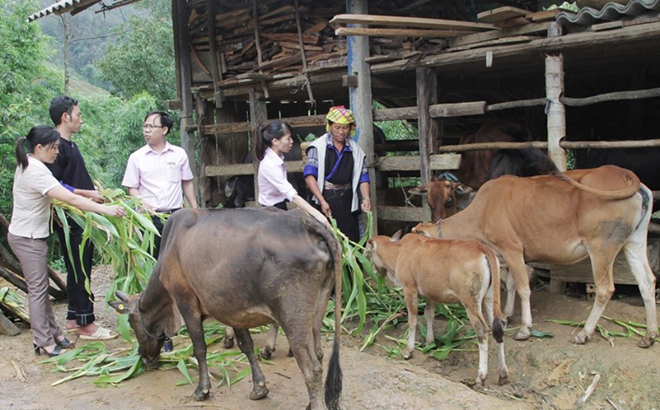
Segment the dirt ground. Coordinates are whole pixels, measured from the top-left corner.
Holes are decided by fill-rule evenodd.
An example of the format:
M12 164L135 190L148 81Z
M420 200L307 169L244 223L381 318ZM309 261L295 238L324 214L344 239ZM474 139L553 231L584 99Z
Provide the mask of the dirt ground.
M512 339L513 331L506 332L505 343L511 383L504 387L497 386L497 359L491 342L490 374L486 388L469 388L477 373L476 344L471 351L455 352L441 362L419 353L409 362L387 358L383 346L392 346L393 342L381 335L373 346L360 353L361 338L345 335L342 339L341 362L344 373L344 389L342 403L343 409L408 409L423 410L496 409L500 410L529 409L573 409L597 373L602 377L582 409L660 410L660 391L657 387L660 345L644 350L637 347L638 337L614 339L613 345L597 334L585 347L568 342L575 329L545 321L551 319L585 320L593 303L583 298L553 295L541 288L532 294L532 312L537 330L554 332L555 338L517 342ZM247 397L251 389L251 378L245 378L230 388L213 386L211 399L202 403L193 401L191 385L175 386L183 378L178 371L150 371L117 387L100 388L91 383L92 378L81 378L51 388L51 383L63 377L63 373L54 373L52 365L41 365L31 350L31 333L25 325L22 334L16 337L0 336L0 409L167 409L209 408L259 410L305 409L308 401L302 376L293 358L285 357L288 349L284 336L279 338L272 365L262 365L270 391L269 397L261 401L250 401ZM644 312L640 297L620 296L609 304L605 316L645 323ZM111 279L109 273L101 268L93 277L93 286L97 295L96 307L101 323L114 327L116 313L104 307L103 291ZM63 327L66 304L58 302L54 307ZM389 332L391 336L402 338L405 331L405 323ZM127 346L122 339L107 342L108 349ZM446 322L437 319L436 332L442 334ZM265 335L259 334L254 336L256 345L263 346ZM618 326L601 320L601 324L611 330L620 330ZM16 365L24 372L27 381L21 381L17 375ZM510 326L520 322L518 312ZM325 358L331 356L328 342ZM78 339L78 346L86 342Z

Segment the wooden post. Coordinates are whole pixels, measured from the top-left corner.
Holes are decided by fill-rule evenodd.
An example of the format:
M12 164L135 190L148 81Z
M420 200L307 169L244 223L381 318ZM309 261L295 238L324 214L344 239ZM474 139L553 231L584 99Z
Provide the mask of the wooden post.
M207 26L209 38L211 65L214 93L214 102L216 108L222 108L222 92L219 87L219 83L222 79L222 75L220 71L220 66L217 48L216 33L215 5L217 1L211 0L207 0L207 9L208 19Z
M205 208L211 207L212 186L210 177L207 177L205 171L207 165L216 165L216 135L204 135L199 131L201 141L200 146L200 164L198 172L199 178L199 195L200 207ZM214 122L214 106L202 98L197 95L198 129L201 130L204 125Z
M194 125L193 116L193 103L191 85L192 80L191 61L191 55L188 28L189 9L186 0L180 0L173 2L173 29L179 57L176 63L179 68L181 92L182 109L180 113L180 128L181 146L187 153L191 169L194 175L195 192L198 193L198 176L195 164L194 134L190 126Z
M564 83L563 54L557 55L547 55L545 61L545 75L547 107L546 105L548 140L548 152L550 157L560 171L566 171L566 153L559 145L560 140L566 136L566 127L565 108L560 99L564 92ZM548 33L549 37L561 36L561 26L554 22L550 26Z
M424 185L431 181L431 171L430 156L434 151L434 142L437 131L437 127L430 114L430 105L437 103L437 77L435 72L431 69L419 66L416 70L417 96L418 124L420 155L420 185ZM424 222L430 221L431 217L430 207L425 199L423 202L423 218Z
M371 74L370 67L366 60L369 56L369 38L361 36L347 36L347 59L348 75L355 75L358 79L357 87L349 87L350 107L356 118L356 134L355 139L366 154L366 161L369 173L370 182L370 193L372 205L373 221L372 231L374 235L378 235L377 226L376 191L375 162L376 158L374 150L373 121L371 81ZM346 7L347 13L356 14L368 14L368 0L346 0ZM349 25L353 27L360 27L360 25Z
M265 100L256 92L254 88L251 88L249 92L250 114L251 136L251 148L253 155L254 177L254 184L255 200L258 204L258 174L259 160L256 154L256 146L257 138L260 138L258 130L260 125L267 121L267 109Z

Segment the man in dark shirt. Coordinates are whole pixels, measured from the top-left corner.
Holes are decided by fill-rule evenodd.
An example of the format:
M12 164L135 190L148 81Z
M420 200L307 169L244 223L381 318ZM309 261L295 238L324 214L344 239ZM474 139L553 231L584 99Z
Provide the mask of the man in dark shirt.
M117 334L94 323L94 295L87 291L86 282L91 276L93 248L90 241L84 249L82 265L79 252L83 229L69 218L71 258L67 249L64 231L58 224L54 224L60 240L67 270L67 282L68 304L66 328L71 332L76 332L80 334L81 339L99 340L115 338ZM67 96L53 98L50 107L50 115L61 137L59 151L57 158L52 164L47 164L53 175L62 185L74 193L87 197L99 203L103 202L103 198L94 186L78 147L71 140L72 135L80 131L83 122L78 102Z

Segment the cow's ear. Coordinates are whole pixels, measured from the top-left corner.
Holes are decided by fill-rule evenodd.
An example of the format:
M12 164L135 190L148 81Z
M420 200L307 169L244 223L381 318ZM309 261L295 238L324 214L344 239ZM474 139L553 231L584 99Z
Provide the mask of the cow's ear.
M401 239L402 231L403 230L398 230L390 239L390 241L395 242L399 241Z
M409 194L414 195L420 195L424 192L427 192L427 188L426 184L421 186L409 189L408 192Z
M456 193L459 195L465 195L471 192L472 192L473 189L470 187L466 185L458 183L456 187Z
M129 314L130 310L128 302L125 302L120 300L118 301L111 301L107 303L112 307L120 314Z

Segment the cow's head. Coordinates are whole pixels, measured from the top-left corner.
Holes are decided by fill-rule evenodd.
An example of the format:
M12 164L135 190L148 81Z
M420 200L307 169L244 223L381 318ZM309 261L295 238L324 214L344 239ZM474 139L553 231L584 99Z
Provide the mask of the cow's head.
M159 355L165 339L165 333L162 331L156 331L153 326L148 330L145 325L143 314L139 309L139 295L128 295L120 291L114 292L118 300L109 302L109 305L115 309L119 314L129 314L129 323L135 334L138 344L138 351L142 358L144 364L149 368L157 368Z
M415 226L411 232L423 235L428 237L439 238L438 223L428 223L426 224L420 223Z
M409 190L410 194L420 194L427 191L427 201L431 209L433 220L436 221L449 217L464 209L469 202L469 195L472 190L472 188L458 182L454 182L442 179L429 182L431 183Z
M392 237L382 235L371 238L367 243L366 247L370 254L374 265L378 273L382 276L388 276L393 277L396 258L398 255L398 247L387 246L389 244L400 241L402 231L398 230ZM394 251L397 254L393 254Z

